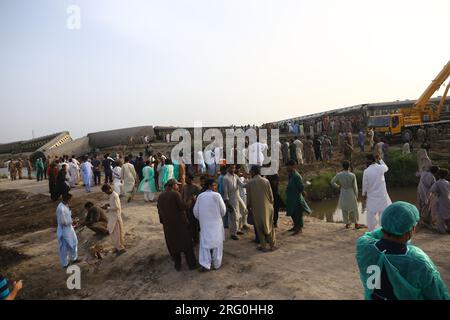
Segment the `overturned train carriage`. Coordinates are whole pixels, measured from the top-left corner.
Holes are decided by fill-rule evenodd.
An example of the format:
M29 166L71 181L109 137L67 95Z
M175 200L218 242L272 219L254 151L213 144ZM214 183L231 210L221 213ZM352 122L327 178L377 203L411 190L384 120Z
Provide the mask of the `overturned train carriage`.
M122 145L137 144L143 143L145 136L150 141L154 139L155 135L153 126L139 126L141 127L125 128L121 129L104 131L94 133L90 133L86 136L88 137L90 146L94 149L99 149Z

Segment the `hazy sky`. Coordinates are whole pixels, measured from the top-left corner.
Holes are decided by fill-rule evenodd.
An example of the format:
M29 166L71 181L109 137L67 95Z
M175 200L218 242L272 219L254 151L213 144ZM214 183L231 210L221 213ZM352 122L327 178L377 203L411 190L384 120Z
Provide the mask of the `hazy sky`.
M67 130L76 138L89 132L140 125L170 125L193 126L194 121L203 121L203 125L258 124L356 104L417 98L450 58L449 23L450 1L376 0L303 1L299 0L158 0L116 0L0 0L0 104L1 112L0 143L31 138L33 129L36 136ZM81 30L67 29L67 6L77 4L81 10Z

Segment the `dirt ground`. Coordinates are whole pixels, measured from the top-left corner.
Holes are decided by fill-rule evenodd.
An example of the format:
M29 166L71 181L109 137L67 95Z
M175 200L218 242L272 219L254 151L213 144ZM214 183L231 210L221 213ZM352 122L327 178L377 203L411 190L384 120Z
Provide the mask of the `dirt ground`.
M221 270L204 273L189 271L185 264L180 272L175 271L166 247L155 204L146 204L140 194L131 204L123 203L123 214L127 252L119 257L112 254L112 246L109 237L99 238L88 229L78 230L82 290L69 290L66 286L67 275L59 262L56 234L55 204L47 196L47 183L25 180L12 182L0 180L0 272L12 279L24 279L24 287L19 299L363 299L363 294L355 259L355 241L365 230L345 230L342 224L324 222L307 217L303 235L292 237L287 231L291 226L290 220L282 213L277 231L278 250L270 253L260 253L251 241L253 237L253 231L249 232L238 241L225 240L223 264ZM437 266L445 282L450 286L450 236L441 236L427 230L419 230L413 241L428 253ZM106 203L106 196L100 193L100 187L95 187L93 193L88 196L80 185L74 190L73 213L77 218L84 215L82 206L87 199L100 204ZM88 251L94 244L103 249L103 259L99 260L92 257Z

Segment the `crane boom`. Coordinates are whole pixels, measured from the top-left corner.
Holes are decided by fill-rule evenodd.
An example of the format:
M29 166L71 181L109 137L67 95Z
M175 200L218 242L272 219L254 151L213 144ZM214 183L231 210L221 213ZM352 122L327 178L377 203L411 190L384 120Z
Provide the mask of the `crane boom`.
M450 80L449 83L447 85L443 95L442 94L441 100L438 107L438 113L439 115L442 111L443 106L445 102L448 92L450 88Z
M436 77L422 94L416 102L414 106L419 109L421 109L425 107L432 96L446 80L449 77L450 73L450 60L444 67L441 71Z

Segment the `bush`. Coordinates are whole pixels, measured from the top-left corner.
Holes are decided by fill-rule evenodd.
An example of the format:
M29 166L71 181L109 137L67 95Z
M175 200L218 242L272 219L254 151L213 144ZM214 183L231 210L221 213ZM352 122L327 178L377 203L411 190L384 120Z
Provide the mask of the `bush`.
M391 150L388 154L387 164L390 170L385 175L387 188L412 186L416 186L418 181L416 176L417 166L417 159L415 154L412 154L403 156L401 151L397 150ZM335 176L336 172L325 172L317 175L310 180L311 184L306 186L306 182L304 179L305 190L308 194L308 200L317 201L338 196L340 191L331 185L331 179ZM279 192L281 197L284 202L286 201L286 193L287 181L281 181L279 187ZM361 193L362 183L363 171L355 171L359 190Z
M333 187L330 183L332 179L336 174L332 172L327 172L318 175L310 180L311 184L305 187L308 194L308 198L313 201L320 200L327 198L331 198L338 194L339 190Z
M418 169L417 158L415 154L403 155L400 150L393 150L388 153L388 157L387 164L390 170L385 174L386 180L386 184L388 188L397 187L415 186L417 184L417 180L416 173Z

